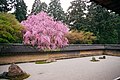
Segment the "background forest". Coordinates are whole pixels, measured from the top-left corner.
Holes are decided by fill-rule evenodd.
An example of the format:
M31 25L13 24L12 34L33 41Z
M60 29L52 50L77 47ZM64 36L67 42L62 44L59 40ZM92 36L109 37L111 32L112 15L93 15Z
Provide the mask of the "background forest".
M0 0L0 43L9 43L18 42L22 42L21 34L18 39L18 34L21 33L17 30L21 30L22 26L20 28L20 26L21 25L17 24L24 20L26 20L28 16L33 14L35 15L42 11L46 12L49 16L53 17L56 21L60 21L69 26L70 30L68 35L66 35L69 41L69 43L74 44L82 43L89 44L95 43L93 44L119 44L120 42L120 16L114 12L113 12L110 10L108 10L99 5L97 5L93 2L90 2L86 0L73 0L71 3L71 7L70 5L68 9L65 13L61 5L60 0L51 0L51 1L48 6L45 2L41 2L40 0L35 0L32 6L32 9L30 13L28 15L27 11L27 7L24 1L25 0ZM10 13L12 14L12 15L9 14L9 17L5 18L8 14L5 13ZM14 30L15 26L19 26L15 31L15 28ZM3 15L3 12L6 14ZM14 28L12 27L9 26L14 26ZM12 36L13 34L15 36L13 37ZM16 18L15 20L12 18ZM12 12L10 11L15 10ZM11 37L13 38L11 39L10 37ZM12 17L10 17L11 15ZM9 28L11 29L8 29ZM16 33L17 32L19 33Z

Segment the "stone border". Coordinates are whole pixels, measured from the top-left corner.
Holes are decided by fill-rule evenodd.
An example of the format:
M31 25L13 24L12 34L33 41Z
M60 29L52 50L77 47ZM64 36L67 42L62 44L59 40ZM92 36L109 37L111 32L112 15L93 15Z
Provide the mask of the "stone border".
M57 60L64 59L76 58L85 57L92 56L105 55L116 56L120 56L120 51L112 50L106 50L108 51L100 50L91 50L87 51L78 51L66 52L62 52L52 53L48 54L42 53L37 54L35 53L31 55L30 54L26 55L28 54L24 55L17 55L5 56L1 56L0 59L0 65L2 65L14 63L26 63L27 61L27 63L31 62L40 61L46 60L50 58L53 58Z
M2 52L4 51L0 52L0 65L8 64L13 63L17 63L32 62L40 60L47 60L49 58L54 58L58 60L61 59L79 58L80 57L94 56L103 55L119 56L120 56L120 45L111 45L113 44L107 45L95 44L91 45L93 44L81 44L69 45L65 47L60 49L61 50L51 51L38 51L35 47L36 50L30 51L30 49L32 50L33 49L35 48L33 47L29 45L28 47L28 45L26 46L19 44L21 45L14 45L16 44L12 45L12 48L11 45L4 45L6 46L5 49L2 49L7 51ZM19 50L19 49L21 46L22 48ZM24 49L24 48L28 50L22 50ZM2 48L1 46L0 44L0 48ZM24 52L26 51L29 50L27 51L29 52ZM17 51L18 49L19 51ZM8 46L10 47L7 47ZM32 47L32 49L31 48Z
M51 51L41 51L37 49L37 48L30 45L16 44L0 44L0 56L9 55L19 55L30 54L37 53L35 54L40 53L49 53L64 52L78 51L91 50L120 50L120 44L71 44L60 49Z

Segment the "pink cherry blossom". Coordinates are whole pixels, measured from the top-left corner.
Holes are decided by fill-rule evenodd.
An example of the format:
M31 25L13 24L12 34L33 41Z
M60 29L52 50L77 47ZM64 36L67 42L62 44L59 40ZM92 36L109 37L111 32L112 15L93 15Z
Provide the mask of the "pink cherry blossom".
M48 13L46 13L42 11L36 15L32 15L28 16L27 20L21 22L22 25L25 26L25 32L22 34L24 34L23 38L24 40L24 44L29 44L34 46L37 45L39 49L43 49L41 50L48 49L53 49L60 48L66 45L68 45L68 41L66 37L64 36L68 33L69 29L67 26L67 25L64 24L60 21L56 21L51 17L46 14Z

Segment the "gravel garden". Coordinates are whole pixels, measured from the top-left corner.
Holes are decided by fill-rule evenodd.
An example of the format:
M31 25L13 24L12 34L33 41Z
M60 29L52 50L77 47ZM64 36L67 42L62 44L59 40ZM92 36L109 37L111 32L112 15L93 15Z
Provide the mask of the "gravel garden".
M27 79L24 80L113 80L119 77L120 77L120 57L112 56L105 56L105 59L102 59L100 58L104 56L94 56L95 59L100 61L89 61L94 57L86 57L80 58L68 59L58 60L54 62L50 63L41 64L37 64L34 62L29 63L25 63L17 64L21 69L30 75ZM8 67L11 65L1 65L0 68L0 75L3 72L8 70Z

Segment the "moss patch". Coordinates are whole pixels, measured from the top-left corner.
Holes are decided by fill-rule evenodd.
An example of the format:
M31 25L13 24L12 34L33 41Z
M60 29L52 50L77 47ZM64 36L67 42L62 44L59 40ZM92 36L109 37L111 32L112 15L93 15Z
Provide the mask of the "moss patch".
M43 61L36 61L35 64L47 64L49 62ZM49 63L51 63L50 61Z
M17 76L12 77L8 77L8 79L13 80L23 80L29 77L30 75L31 74L24 73L24 74Z
M93 62L98 62L100 60L89 60Z
M89 61L96 62L100 61L95 59L97 58L94 57L91 58L93 59Z

